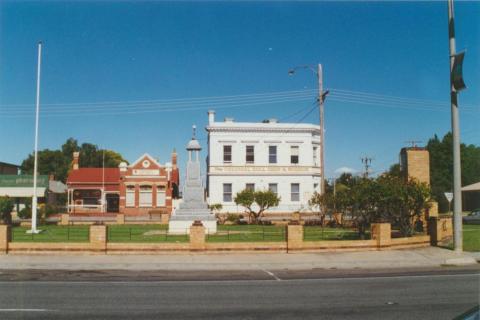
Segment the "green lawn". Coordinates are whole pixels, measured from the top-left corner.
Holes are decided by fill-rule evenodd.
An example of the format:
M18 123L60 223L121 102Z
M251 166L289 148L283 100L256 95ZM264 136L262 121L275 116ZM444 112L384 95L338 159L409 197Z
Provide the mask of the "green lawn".
M463 228L463 249L466 251L480 251L480 225L464 225Z
M319 226L304 226L304 240L307 241L330 240L359 240L358 231L352 229L334 228L329 228L327 227L323 228ZM367 230L366 239L371 238L369 233Z
M279 226L246 225L218 225L216 234L208 235L206 240L209 242L254 242L263 241L267 242L272 241L274 242L279 241L286 241L286 231L285 227Z
M46 225L42 225L37 228L43 232L36 234L26 234L27 230L30 230L30 227L12 227L12 241L15 242L89 242L89 226L66 226Z
M189 234L179 235L174 235L168 234L168 225L112 225L108 227L108 233L107 237L109 242L162 242L189 242Z

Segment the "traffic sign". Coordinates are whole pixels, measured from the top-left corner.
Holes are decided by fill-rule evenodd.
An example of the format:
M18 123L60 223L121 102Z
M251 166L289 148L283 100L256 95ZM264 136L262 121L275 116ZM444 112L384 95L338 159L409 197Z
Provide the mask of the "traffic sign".
M445 192L444 194L450 204L451 200L452 202L453 197L453 193L451 192Z

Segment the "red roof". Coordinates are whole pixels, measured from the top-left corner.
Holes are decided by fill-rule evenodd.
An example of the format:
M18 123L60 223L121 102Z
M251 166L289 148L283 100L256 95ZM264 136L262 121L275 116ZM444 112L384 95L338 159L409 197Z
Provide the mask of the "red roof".
M71 170L69 175L67 179L67 183L71 184L80 183L89 183L98 184L107 183L111 183L120 184L120 173L119 168L80 168L76 170Z

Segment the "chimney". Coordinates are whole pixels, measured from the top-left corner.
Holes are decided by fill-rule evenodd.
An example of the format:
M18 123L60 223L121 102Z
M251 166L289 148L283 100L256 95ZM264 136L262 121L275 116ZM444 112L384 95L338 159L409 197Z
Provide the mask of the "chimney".
M172 156L171 154L172 165L173 169L177 169L177 156L176 149L173 149Z
M208 121L209 125L213 124L215 121L215 111L213 110L209 110L208 113Z
M78 170L79 168L79 152L74 152L73 155L73 170Z

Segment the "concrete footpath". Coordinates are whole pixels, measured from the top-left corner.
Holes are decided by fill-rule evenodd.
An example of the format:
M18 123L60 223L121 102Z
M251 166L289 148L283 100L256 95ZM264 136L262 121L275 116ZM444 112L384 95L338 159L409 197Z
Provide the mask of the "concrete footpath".
M185 271L204 270L280 270L285 269L294 270L329 269L368 269L411 268L475 265L480 261L480 255L471 253L457 254L450 250L434 247L418 248L419 249L355 252L307 253L296 253L292 254L278 253L246 253L204 254L200 253L184 254L134 255L9 255L0 255L0 270L21 270L32 269L55 270L181 270Z

